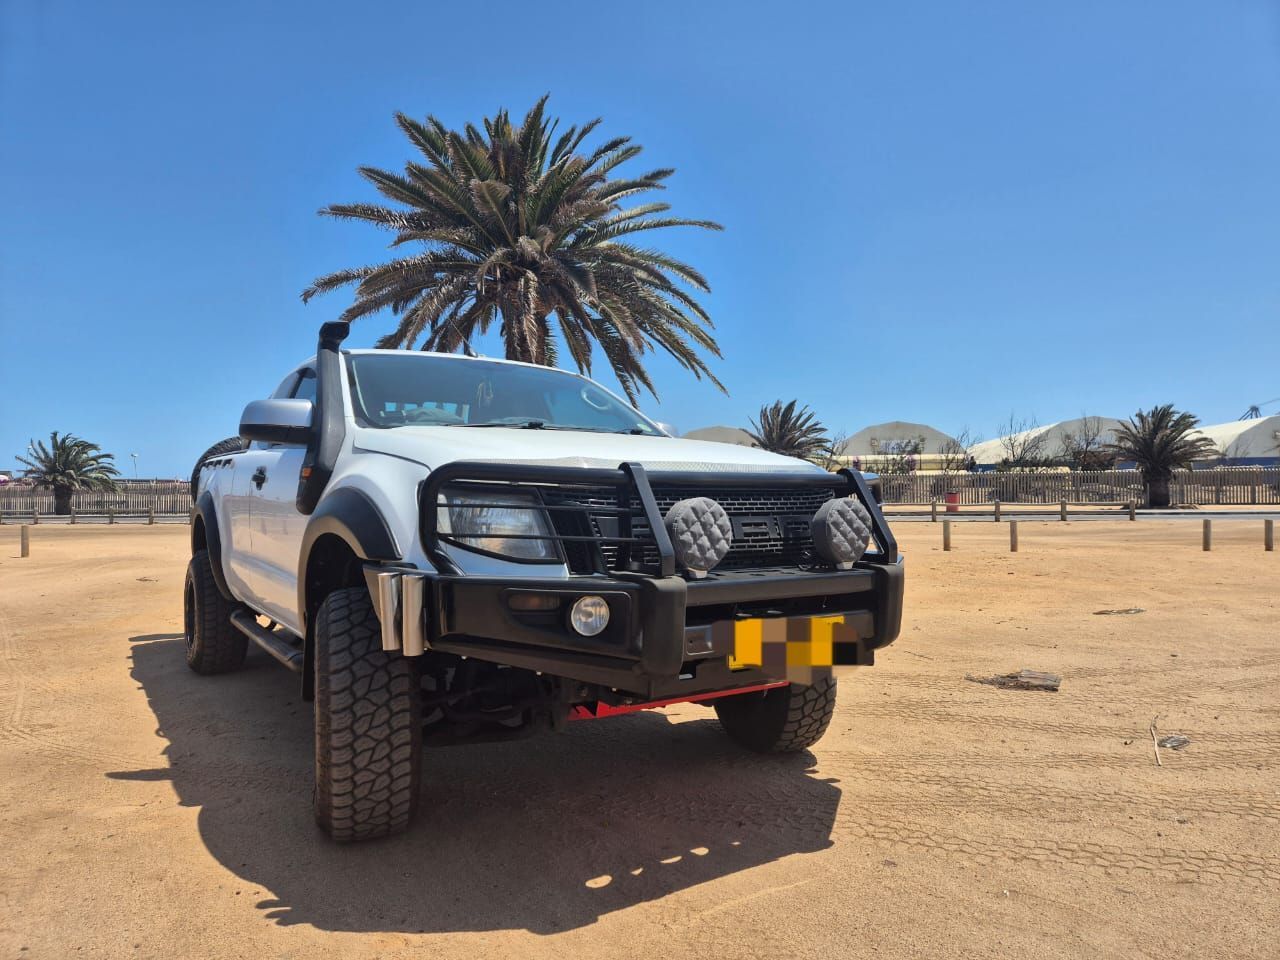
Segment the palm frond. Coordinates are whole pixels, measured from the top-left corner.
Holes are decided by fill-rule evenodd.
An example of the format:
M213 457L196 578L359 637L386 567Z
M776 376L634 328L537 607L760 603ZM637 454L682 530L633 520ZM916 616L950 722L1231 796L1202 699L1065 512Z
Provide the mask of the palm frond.
M549 365L556 363L562 343L574 367L589 373L595 349L600 349L629 399L654 388L644 364L650 352L661 349L694 375L725 389L706 362L720 355L709 314L690 291L709 292L706 277L694 267L664 253L628 242L633 235L679 227L721 230L715 221L670 215L671 204L645 201L626 208L624 199L663 188L673 169L657 168L638 176L614 178L614 171L637 157L643 149L625 136L609 137L593 147L583 146L600 124L599 119L558 131L559 121L547 116L545 95L515 124L507 110L453 131L432 115L420 121L398 112L394 119L419 156L398 173L368 166L358 171L389 203L337 203L320 211L326 216L391 231L393 248L422 244L420 254L320 276L303 291L303 300L350 285L356 296L341 316L350 321L390 311L397 319L393 329L378 340L380 346L456 351L497 323L508 357Z

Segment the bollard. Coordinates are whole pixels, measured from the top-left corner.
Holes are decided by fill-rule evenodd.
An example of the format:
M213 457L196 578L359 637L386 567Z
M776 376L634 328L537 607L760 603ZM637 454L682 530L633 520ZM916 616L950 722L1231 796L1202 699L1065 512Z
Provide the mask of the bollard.
M115 514L114 507L108 507L108 514L107 512L108 520L108 524L115 524Z
M1274 552L1274 521L1271 519L1264 519L1264 550L1270 552Z
M24 558L28 557L30 552L29 531L29 526L24 524L20 529L20 556Z
M1136 501L1131 499L1128 503L1129 521L1136 521Z
M943 550L949 552L951 549L951 521L948 519L944 519L943 524Z
M1010 538L1010 552L1014 553L1018 552L1018 520L1012 520L1009 522Z
M1067 500L1062 500L1060 504L1060 521L1066 522L1068 518L1067 507Z
M189 511L188 521L188 525L193 525L194 521L195 508L193 504Z
M0 525L3 525L4 520L3 519L3 512L4 511L0 510Z
M935 498L931 503L931 522L937 522L938 516L938 503Z
M1211 525L1211 520L1206 517L1203 522L1202 547L1203 551L1210 551L1212 542Z
M155 522L155 515L154 506L148 507L148 518L147 523L152 526Z
M77 516L76 511L74 507L70 508L69 523L74 525L77 521Z
M1001 521L1001 504L998 498L994 502L994 521L998 523Z
M37 509L33 507L32 513L31 524L34 525L38 524L39 520L39 515Z

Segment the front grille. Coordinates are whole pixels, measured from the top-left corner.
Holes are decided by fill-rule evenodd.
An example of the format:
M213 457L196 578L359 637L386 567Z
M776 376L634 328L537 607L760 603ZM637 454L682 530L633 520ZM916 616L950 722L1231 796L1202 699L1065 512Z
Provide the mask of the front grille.
M713 498L724 508L734 525L733 547L716 570L748 569L799 565L813 545L808 524L819 507L837 494L832 488L817 487L717 488L713 486L678 487L654 484L653 491L660 516L679 500L703 496ZM543 500L553 506L582 506L583 514L565 510L551 511L558 534L567 535L586 533L602 537L626 537L625 519L617 516L619 493L614 487L564 489L543 488ZM577 573L596 569L593 553L596 549L607 570L619 568L621 545L614 543L595 544L576 542L566 544L570 566ZM629 504L630 534L646 542L633 546L631 560L656 565L659 556L638 498L632 497Z

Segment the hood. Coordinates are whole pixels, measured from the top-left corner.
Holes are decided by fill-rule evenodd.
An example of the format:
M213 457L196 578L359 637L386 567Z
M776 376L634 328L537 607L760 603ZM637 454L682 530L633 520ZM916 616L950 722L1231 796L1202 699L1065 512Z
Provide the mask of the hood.
M411 425L387 429L355 428L353 440L355 449L383 453L415 461L431 468L455 461L480 461L604 468L615 468L622 462L635 461L650 470L693 470L713 472L822 473L822 469L808 462L757 449L724 443L670 438L570 431L491 428L441 427Z

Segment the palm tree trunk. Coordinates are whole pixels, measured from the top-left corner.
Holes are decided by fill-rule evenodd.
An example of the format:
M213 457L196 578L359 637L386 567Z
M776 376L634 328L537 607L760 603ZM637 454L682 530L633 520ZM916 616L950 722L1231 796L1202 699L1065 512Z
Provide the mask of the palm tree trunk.
M54 487L54 511L55 515L65 516L71 514L71 505L73 493L72 488L66 487Z
M1153 477L1148 480L1148 507L1168 507L1170 503L1170 482L1168 477Z

